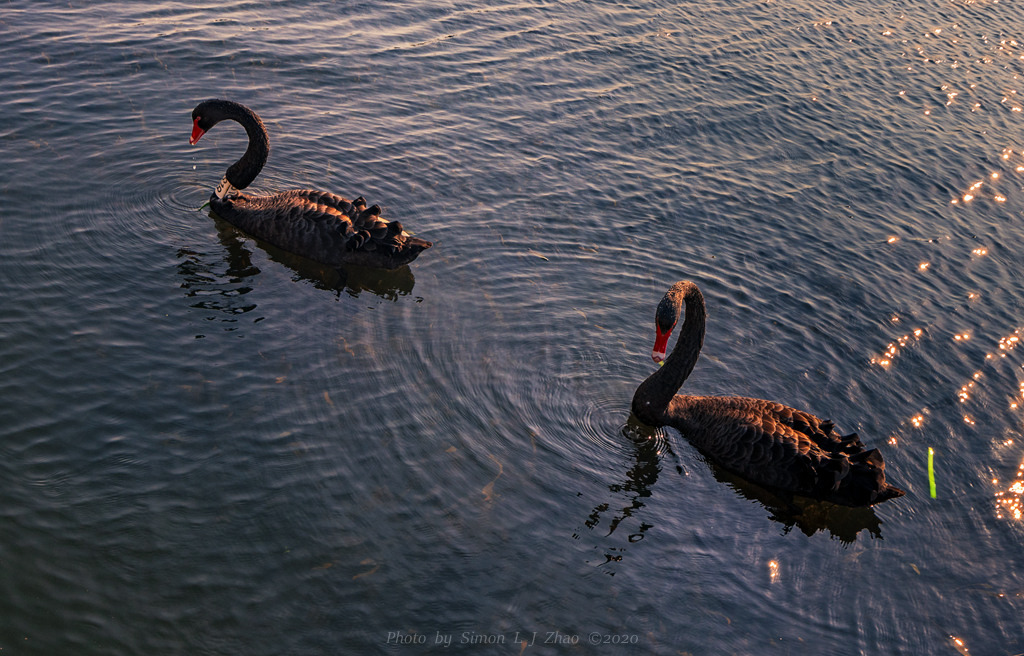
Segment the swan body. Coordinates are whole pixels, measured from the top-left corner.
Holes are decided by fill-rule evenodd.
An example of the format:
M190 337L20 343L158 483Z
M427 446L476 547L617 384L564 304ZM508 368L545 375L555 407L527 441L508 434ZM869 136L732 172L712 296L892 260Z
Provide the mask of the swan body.
M217 123L229 119L242 124L250 141L244 155L229 167L210 199L210 206L216 214L248 234L287 251L333 267L351 264L392 269L410 263L432 243L408 234L400 222L380 219L381 209L377 204L369 207L361 196L353 201L328 192L304 189L287 191L272 195L258 196L241 193L261 172L269 156L269 139L267 131L259 116L246 106L232 101L212 99L201 102L192 112L193 126L190 144L194 144Z
M682 281L672 286L659 304L656 314L656 336L653 359L664 364L637 388L632 403L633 414L642 422L655 426L670 426L679 430L707 457L725 469L762 486L848 506L866 506L904 495L904 491L886 482L884 461L878 449L867 449L856 434L839 435L832 422L773 401L734 396L696 396L676 393L692 371L699 356L705 332L706 312L703 295L694 282ZM667 342L685 304L685 319L672 354L665 357Z

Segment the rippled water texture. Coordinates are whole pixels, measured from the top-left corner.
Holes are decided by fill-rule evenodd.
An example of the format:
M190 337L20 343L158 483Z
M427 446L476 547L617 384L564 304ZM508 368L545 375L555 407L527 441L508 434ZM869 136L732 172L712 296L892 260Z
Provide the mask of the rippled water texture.
M1022 211L1024 207L1024 45L1018 4L1006 1L812 2L436 2L160 4L14 1L0 8L0 565L0 646L4 654L623 653L684 654L1016 654L1024 652L1024 522ZM696 280L708 298L708 336L687 390L768 398L815 412L884 451L890 478L909 494L868 511L785 502L709 466L677 432L639 426L628 414L632 392L652 370L653 307L672 281ZM272 154L257 191L310 186L364 198L436 245L409 268L393 272L329 271L254 241L200 208L225 169L245 148L244 132L226 123L190 148L190 110L208 96L236 99L257 109L271 130ZM934 451L935 498L929 492L928 448Z

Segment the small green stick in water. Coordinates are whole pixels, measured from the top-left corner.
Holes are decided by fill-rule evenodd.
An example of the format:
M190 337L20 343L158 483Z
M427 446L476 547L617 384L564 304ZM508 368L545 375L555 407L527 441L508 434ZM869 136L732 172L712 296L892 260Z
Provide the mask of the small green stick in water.
M931 498L936 498L936 487L934 475L934 449L931 447L928 448L928 467L929 489Z

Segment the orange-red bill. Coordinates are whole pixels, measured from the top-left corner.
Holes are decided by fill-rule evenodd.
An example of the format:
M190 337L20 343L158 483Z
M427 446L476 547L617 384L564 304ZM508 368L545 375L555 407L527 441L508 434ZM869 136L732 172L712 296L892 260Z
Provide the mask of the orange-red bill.
M671 332L671 328L663 333L660 327L656 325L656 338L652 353L652 359L657 363L663 362L666 356L667 344Z
M198 116L194 121L193 127L190 139L190 145L196 144L199 140L206 132L199 126L199 120Z

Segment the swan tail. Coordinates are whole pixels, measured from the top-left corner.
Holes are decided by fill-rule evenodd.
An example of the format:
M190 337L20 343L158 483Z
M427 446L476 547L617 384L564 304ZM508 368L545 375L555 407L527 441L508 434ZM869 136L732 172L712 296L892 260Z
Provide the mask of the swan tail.
M350 201L332 195L330 205L343 213L347 219L344 223L342 238L346 254L345 258L353 263L371 263L388 268L395 268L411 262L423 251L432 246L431 242L408 235L400 221L381 218L383 210L379 204L367 205L366 199L360 196Z
M856 432L841 436L835 429L835 424L829 420L821 420L816 425L812 424L811 429L806 432L824 451L851 455L865 451L865 446Z
M354 225L347 233L345 239L345 247L357 260L364 254L373 254L373 256L387 258L389 268L395 268L411 262L422 252L432 246L431 242L408 234L404 230L401 223L397 221L389 222L367 214L372 208L368 208L359 218L366 216L371 220Z
M872 449L848 456L844 454L830 460L823 473L831 474L831 480L826 476L822 476L819 482L827 485L831 484L831 500L845 505L862 506L872 505L886 500L903 496L905 491L886 482L885 465L881 452L876 449Z

